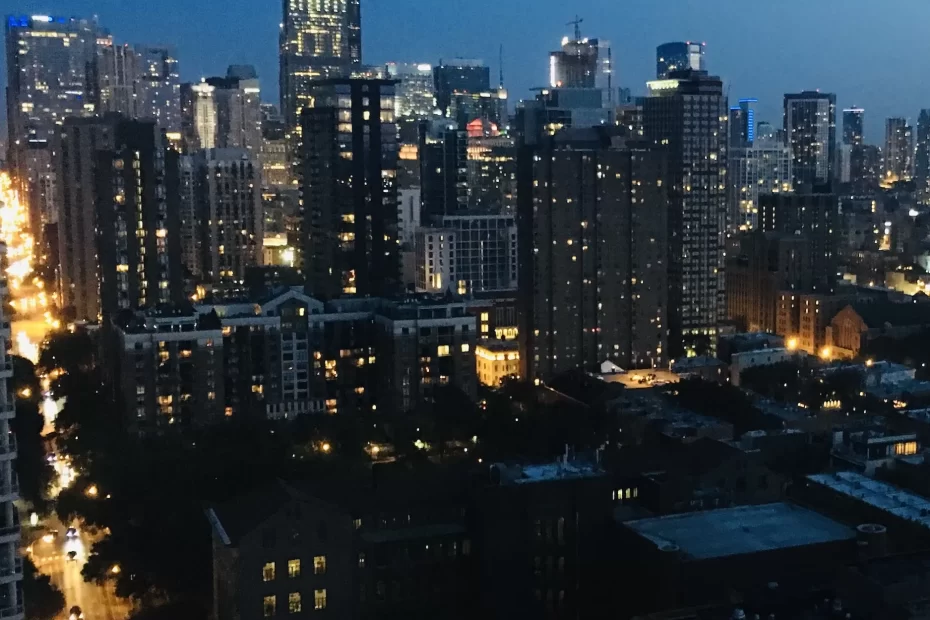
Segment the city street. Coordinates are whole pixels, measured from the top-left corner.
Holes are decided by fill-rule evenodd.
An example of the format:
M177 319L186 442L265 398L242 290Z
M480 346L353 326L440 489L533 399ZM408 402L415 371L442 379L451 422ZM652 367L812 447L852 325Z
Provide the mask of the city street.
M66 607L62 617L66 618L68 609L74 605L80 606L84 612L86 620L124 620L130 614L130 606L126 601L114 595L111 588L85 582L81 574L81 568L86 560L93 538L83 532L79 532L78 538L68 540L66 536L67 527L56 519L49 519L44 522L44 531L58 530L57 538L48 543L39 538L32 545L32 557L39 571L50 576L53 584L61 590L65 598ZM67 555L69 551L76 551L75 560L70 560Z

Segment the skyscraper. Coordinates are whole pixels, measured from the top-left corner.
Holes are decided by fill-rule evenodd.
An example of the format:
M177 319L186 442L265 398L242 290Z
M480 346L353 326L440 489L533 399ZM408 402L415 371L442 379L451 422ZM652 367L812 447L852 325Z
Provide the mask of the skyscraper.
M755 140L751 146L730 148L730 169L728 175L731 191L730 205L735 210L730 214L731 230L746 230L758 228L758 218L759 196L765 194L792 192L792 160L790 147L775 139L763 138Z
M912 179L913 157L913 139L912 129L905 118L887 118L885 126L885 137L883 177L885 183L892 183L896 181L906 181Z
M24 179L24 153L30 140L48 142L66 117L91 116L97 111L95 78L98 35L106 36L94 21L70 18L35 15L37 16L9 16L6 21L7 94L8 144L10 166Z
M256 159L261 150L262 140L262 117L259 81L252 66L230 66L225 77L214 77L206 78L205 83L214 88L213 95L216 113L216 148L239 148L246 149L252 157Z
M490 70L482 60L457 58L448 63L441 63L433 68L434 84L437 102L437 106L443 115L449 116L454 94L477 94L490 91Z
M182 145L184 153L193 153L199 150L218 147L218 110L216 98L216 87L203 81L198 83L186 83L181 86Z
M59 222L59 251L61 259L61 292L66 315L81 320L95 321L101 316L111 316L120 310L141 308L179 301L182 296L179 229L179 185L177 156L169 149L154 121L133 121L114 114L102 118L68 119L61 129L61 152L58 163L60 217Z
M311 90L313 105L302 112L301 189L304 245L300 261L307 283L308 293L318 298L329 299L345 295L391 296L399 289L400 268L397 239L397 132L394 120L394 80L340 78L320 81Z
M456 123L445 119L437 119L432 121L421 121L418 152L420 164L421 203L422 207L421 217L424 222L435 224L443 215L455 215L468 209L469 188L468 183L467 134L458 128Z
M650 83L650 96L643 100L643 124L645 138L651 143L665 147L669 157L670 198L668 248L669 291L668 302L669 351L673 357L711 347L716 342L717 326L725 311L724 278L724 256L727 219L727 103L721 79L701 71L672 72L666 79Z
M10 315L6 315L9 299L9 293L5 280L0 286L0 342L0 404L0 480L0 530L3 534L3 541L0 545L0 564L4 569L5 577L0 585L0 616L12 620L24 620L24 605L21 582L23 577L19 556L20 522L14 502L19 499L19 486L16 470L17 451L16 436L11 427L11 422L16 419L15 395L12 381L13 367L7 352L11 347ZM6 272L6 247L0 244L0 267Z
M120 113L129 118L136 118L137 110L135 91L138 78L137 56L135 50L127 44L115 45L111 36L97 38L98 53L97 53L95 77L99 109L100 113L113 112Z
M580 34L576 29L576 38L563 37L561 50L550 52L550 88L595 88L596 82L599 53L599 43L597 39L581 39Z
M683 70L705 70L705 43L689 42L671 42L658 46L656 55L657 63L656 77L661 80L667 78L671 72Z
M864 144L864 134L863 130L864 124L864 109L856 107L844 109L843 114L843 145L858 146Z
M638 143L624 144L613 139L608 128L566 129L533 150L521 166L521 174L529 175L520 186L532 189L519 195L520 242L519 305L522 377L545 378L569 369L599 364L608 358L624 368L655 367L667 363L667 312L669 308L667 277L668 191L665 156L660 149Z
M917 187L918 199L922 204L930 204L930 109L922 109L918 119L915 164L915 179Z
M137 114L139 118L155 120L159 128L167 132L170 140L175 143L180 142L181 122L181 91L177 60L173 47L156 47L136 46L138 77L136 92L137 100Z
M745 98L739 100L738 105L731 106L729 117L730 143L730 148L743 148L752 146L756 138L756 119L755 104L759 101L754 98Z
M835 167L836 163L836 98L834 94L811 91L795 94L786 94L784 98L784 127L788 143L792 148L794 184L796 188L801 185L820 185L833 183L836 175Z
M398 118L405 117L420 119L427 119L434 115L437 108L432 65L423 63L388 63L386 69L388 77L398 80L395 113Z
M360 0L332 0L328 2L300 0L283 0L283 17L281 25L279 52L281 110L289 131L299 131L300 111L311 103L311 90L314 82L326 78L348 76L352 68L361 64L361 19Z

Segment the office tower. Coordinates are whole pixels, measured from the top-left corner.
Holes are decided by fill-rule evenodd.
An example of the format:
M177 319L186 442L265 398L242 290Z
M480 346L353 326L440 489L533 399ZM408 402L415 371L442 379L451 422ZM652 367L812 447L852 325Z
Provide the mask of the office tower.
M184 153L192 153L204 149L216 148L219 128L218 121L218 110L215 92L216 88L205 81L197 83L184 83L181 88L182 149Z
M575 38L564 37L561 46L561 50L550 52L550 74L549 87L554 88L595 88L598 67L599 49L600 45L598 39L582 39L576 26Z
M395 113L398 118L405 117L420 119L427 119L435 115L437 108L432 65L419 63L387 63L386 72L389 78L397 80Z
M731 230L746 230L758 228L758 203L760 195L792 191L792 159L790 147L781 142L767 138L757 138L750 146L730 148L730 168L728 172L731 194L730 205L734 209L730 216Z
M481 212L516 214L517 151L514 137L491 135L476 137L469 136L467 150L468 203L470 209Z
M851 147L850 152L850 182L854 191L858 193L868 193L879 189L883 179L883 163L881 149L873 145L864 144Z
M394 120L394 80L343 79L319 81L312 89L313 105L302 113L301 188L304 245L300 263L307 281L308 293L324 300L351 294L389 296L397 290L400 270L397 240L397 132Z
M521 164L522 186L531 188L519 194L520 328L522 377L545 378L569 369L599 364L608 359L625 368L658 366L668 362L666 336L668 325L667 241L669 204L666 159L660 151L634 142L627 146L612 139L607 127L565 130L530 152Z
M517 232L514 215L467 214L442 217L435 227L423 227L416 232L416 287L418 291L437 293L453 292L459 295L465 295L512 292L517 288Z
M181 87L178 70L178 63L173 47L150 47L136 46L138 77L136 92L137 100L137 113L139 118L155 120L159 128L167 132L170 140L175 144L179 143L182 122L181 117Z
M727 319L738 322L741 330L776 333L776 310L779 293L783 291L809 292L811 285L811 271L809 241L804 237L756 230L740 237L738 250L728 260L726 269Z
M811 258L811 290L816 293L832 293L837 279L839 222L839 210L836 194L820 192L817 188L795 185L794 193L761 195L759 199L759 215L760 229L765 232L772 232L803 237L807 239Z
M843 109L843 144L853 146L859 146L864 144L864 109L855 107Z
M891 184L897 181L907 181L912 179L913 150L914 150L912 129L905 118L887 118L885 126L885 145L883 153L884 159L884 182Z
M705 70L705 43L687 42L674 42L666 43L657 47L657 63L656 76L659 80L667 78L671 72L685 70Z
M668 262L669 281L668 318L670 359L713 346L716 340L717 326L725 311L724 278L724 244L727 222L727 137L726 118L728 107L720 79L701 71L672 72L667 79L649 83L651 94L643 100L643 126L646 140L668 151L670 189Z
M36 238L37 245L41 246L41 252L49 257L45 264L58 266L57 253L57 240L53 245L51 237L55 235L53 231L58 221L58 205L56 198L57 176L54 164L54 147L49 141L32 139L27 142L26 149L22 151L24 178L20 180L24 187L30 228Z
M793 159L793 183L796 188L801 185L820 185L833 183L835 175L836 147L835 117L836 99L835 94L806 91L798 94L786 94L784 98L784 126L787 142L791 146Z
M252 66L235 65L228 68L227 77L210 77L205 80L206 84L213 87L213 97L216 113L216 148L245 148L253 158L257 158L262 146L262 117L259 81Z
M97 38L96 82L99 113L116 112L122 114L128 118L135 118L137 114L136 96L135 92L138 79L137 55L134 49L127 44L115 45L111 36L103 36Z
M14 176L25 177L24 162L28 141L49 142L65 118L76 116L92 116L96 111L96 89L94 81L98 36L105 36L96 23L90 20L35 15L7 17L5 31L8 85L7 89L8 161Z
M465 127L477 120L492 125L496 130L505 127L509 119L507 103L508 99L508 92L503 87L475 93L453 93L447 115L449 119L458 123L460 127Z
M201 198L202 187L197 155L179 155L179 228L181 263L188 273L199 280L202 274L201 246L202 242L202 237L199 231L199 223L198 210Z
M434 86L436 94L437 106L442 115L451 117L450 110L454 94L477 94L490 91L490 70L481 60L456 58L448 64L442 62L433 68Z
M421 219L427 223L435 223L442 215L452 215L468 209L468 198L467 137L465 132L458 129L456 123L443 119L439 119L432 121L421 121L420 126L419 146L420 176L422 203Z
M930 204L930 109L922 109L918 118L915 163L915 179L917 187L918 201L923 204Z
M361 63L361 19L360 0L341 0L330 2L307 2L303 0L284 0L279 46L281 110L289 132L299 131L301 109L311 104L311 92L314 82L321 79L346 76Z
M195 235L201 280L220 295L227 297L245 294L245 277L247 269L260 265L263 239L263 220L260 166L246 149L219 148L201 151L192 157L195 188Z
M0 532L3 536L3 541L0 545L0 569L4 576L0 588L0 616L12 620L24 620L24 604L21 583L23 577L22 562L19 556L20 522L15 504L19 497L19 484L16 472L16 436L10 426L16 417L15 397L12 383L13 367L7 352L11 346L10 317L5 313L9 300L9 292L5 279L0 285L0 358L2 365L0 372L0 427ZM0 244L0 264L6 274L6 247Z
M755 108L758 100L754 98L739 99L738 105L730 107L729 119L730 140L729 144L730 148L738 149L752 146L756 138L756 115Z
M177 155L167 148L153 121L131 121L116 115L92 119L68 119L61 130L61 152L58 163L60 217L59 222L59 249L61 260L61 292L66 315L81 320L97 321L98 317L112 315L122 309L133 309L178 301L182 297L180 265L179 186Z

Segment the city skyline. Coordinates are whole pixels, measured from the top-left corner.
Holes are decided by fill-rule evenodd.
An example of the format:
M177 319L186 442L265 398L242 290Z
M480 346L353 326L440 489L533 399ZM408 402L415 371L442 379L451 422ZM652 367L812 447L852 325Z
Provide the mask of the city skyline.
M930 95L914 81L888 74L888 67L908 66L907 59L917 56L921 46L920 13L930 18L930 7L911 0L896 0L894 8L911 11L913 19L899 20L900 12L862 0L845 4L842 16L826 5L804 6L810 19L792 25L792 33L771 27L772 36L759 36L758 24L775 25L799 0L787 0L776 6L755 7L751 13L734 0L714 0L700 3L684 0L673 14L643 3L616 8L601 0L592 0L576 9L583 19L581 34L611 41L616 72L614 84L631 88L634 93L645 94L645 81L654 76L655 46L668 41L695 38L707 43L707 66L711 73L722 77L732 100L750 96L759 98L759 118L780 126L782 93L813 89L836 93L840 108L858 105L866 109L866 142L881 144L885 118L899 115L915 122L921 108L930 106ZM456 29L463 6L453 4L430 7L430 17L422 22L417 0L393 0L388 4L363 1L363 63L372 64L396 61L433 62L458 56L483 58L497 76L499 46L503 44L505 80L513 102L527 97L532 87L546 85L548 67L547 56L562 37L571 34L570 16L555 2L529 4L524 0L503 3L475 0L468 6L471 15L479 16L480 29ZM228 64L254 64L258 69L265 101L278 102L278 26L282 17L280 6L267 2L267 10L255 11L254 4L240 0L224 3L224 20L210 19L209 6L186 6L177 0L128 8L116 0L22 0L7 11L26 14L55 14L96 18L121 43L177 46L182 80L188 81L220 73ZM843 19L872 24L875 32L894 32L894 45L849 46L844 40ZM893 99L885 96L888 82L898 86ZM422 31L425 23L439 25L431 31ZM831 29L822 29L823 21L836 25ZM169 10L174 2L184 12ZM878 27L888 21L888 30Z

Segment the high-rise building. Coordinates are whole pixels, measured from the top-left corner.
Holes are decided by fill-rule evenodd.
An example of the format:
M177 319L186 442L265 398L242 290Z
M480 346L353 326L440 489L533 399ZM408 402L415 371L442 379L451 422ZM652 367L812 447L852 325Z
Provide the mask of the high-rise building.
M838 251L838 238L840 233L839 210L836 194L820 192L818 188L796 185L793 193L771 194L759 196L759 221L761 231L806 237L809 245L811 270L810 289L816 293L832 293L837 279Z
M784 98L784 126L787 142L792 149L794 186L833 184L836 174L835 168L836 162L836 98L834 94L815 91L806 91L798 94L786 94Z
M229 67L226 77L212 77L206 79L206 84L214 88L213 95L216 111L216 148L239 148L246 149L252 158L257 158L262 148L262 117L259 82L252 67L239 65Z
M650 95L643 100L643 123L645 138L651 143L665 147L669 157L670 202L668 220L669 225L667 266L669 274L668 316L670 358L714 346L716 340L717 326L725 311L724 276L724 257L727 220L727 103L721 80L702 71L671 72L668 78L650 84Z
M922 109L918 118L915 163L915 179L917 187L918 199L922 204L930 204L930 109Z
M893 183L897 181L906 181L911 180L912 176L914 149L912 128L905 118L887 118L885 126L885 146L883 151L884 161L883 174L885 183Z
M301 110L312 103L311 91L315 81L327 78L348 76L352 69L361 65L361 17L360 0L340 0L329 2L298 0L284 0L279 46L281 111L290 132L299 131Z
M111 315L122 309L132 309L177 301L182 295L178 162L175 154L167 148L153 121L131 121L115 115L92 119L68 119L61 130L61 153L57 163L59 218L59 253L61 261L61 294L66 317L94 321L102 315Z
M597 88L601 90L604 106L612 106L616 104L613 80L612 51L608 41L595 38L582 38L578 20L575 24L574 37L563 37L560 50L551 52L549 60L549 88Z
M422 120L435 116L437 108L432 65L421 63L387 63L386 72L389 78L398 80L395 109L395 113L398 118L405 117L410 117Z
M843 145L858 146L864 144L864 109L856 107L843 109Z
M849 155L850 159L850 182L854 191L861 193L868 193L879 189L883 176L883 165L881 149L873 145L864 144L851 147Z
M482 60L456 58L447 64L442 62L433 68L434 86L436 94L437 106L444 116L451 116L450 111L454 93L476 95L480 93L490 91L490 70Z
M247 150L240 148L221 148L201 151L192 157L195 194L195 238L201 279L222 296L242 296L245 292L245 277L247 269L261 264L263 236L263 217L260 167Z
M155 120L159 128L167 132L170 140L175 144L180 143L181 124L181 86L178 70L178 62L173 47L144 47L136 46L138 77L136 92L137 100L137 114L140 119L150 119Z
M313 105L302 112L301 189L304 246L300 260L309 294L325 299L354 294L391 296L398 289L400 272L397 238L397 131L394 119L394 80L343 79L319 81L312 89Z
M12 383L13 367L7 352L11 346L10 317L4 313L10 299L5 279L0 285L0 358L0 404L0 480L0 531L3 535L3 541L0 545L0 570L5 576L0 586L0 616L12 620L24 620L24 606L21 582L23 577L23 571L19 548L21 528L15 503L19 498L19 484L16 472L17 446L15 433L10 424L16 417L15 395ZM0 264L6 273L6 247L0 244Z
M671 42L658 46L656 57L657 61L656 78L660 80L668 77L671 72L685 70L705 70L705 43L689 42Z
M186 153L192 153L204 149L217 148L218 124L218 110L215 92L216 88L205 81L197 83L186 83L181 86L182 151Z
M431 121L421 121L420 126L420 135L418 151L420 167L421 201L422 206L421 218L424 222L434 224L444 215L452 215L465 211L468 207L469 189L468 185L467 138L465 131L460 131L456 123L445 119L438 119Z
M603 105L603 92L599 89L544 89L538 92L534 100L523 100L518 108L516 118L516 132L521 143L534 144L563 128L573 127L578 128L606 125L613 125L616 111Z
M755 140L751 146L730 148L730 169L728 173L728 180L731 190L730 204L733 211L730 215L731 230L750 230L758 227L758 216L759 196L763 194L782 193L792 191L792 160L790 148L782 142L766 138Z
M20 179L25 178L24 157L30 141L49 142L67 117L91 116L97 112L95 79L97 52L97 37L106 35L94 21L80 19L38 15L34 16L9 16L6 21L5 33L7 66L7 81L8 163Z
M134 49L126 44L120 45L114 44L112 36L102 36L97 39L98 52L95 67L95 75L99 113L116 112L130 118L137 118L136 86L138 79L138 58Z
M739 100L738 105L731 106L729 116L730 144L730 148L739 149L753 146L756 137L756 113L755 108L758 100L754 98L745 98Z
M516 214L516 195L517 151L514 137L496 136L469 137L467 150L468 166L469 209L483 212Z
M654 367L667 363L668 261L667 239L669 207L666 156L659 150L636 143L624 145L613 140L606 127L564 130L528 154L521 165L522 186L531 188L519 195L520 312L521 376L545 378L570 369L611 360L623 367Z

